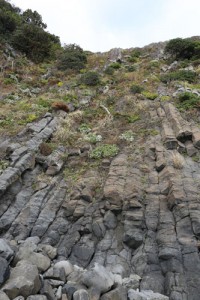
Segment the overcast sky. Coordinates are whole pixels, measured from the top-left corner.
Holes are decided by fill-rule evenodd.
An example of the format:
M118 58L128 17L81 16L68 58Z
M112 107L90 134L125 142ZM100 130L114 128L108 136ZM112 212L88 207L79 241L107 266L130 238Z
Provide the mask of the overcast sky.
M47 30L51 33L58 35L64 44L76 43L86 50L96 51L107 51L115 47L127 48L147 45L148 43L163 41L178 37L187 37L200 35L200 0L56 0L11 0L10 2L24 10L29 8L36 11L41 14L44 22L48 25Z

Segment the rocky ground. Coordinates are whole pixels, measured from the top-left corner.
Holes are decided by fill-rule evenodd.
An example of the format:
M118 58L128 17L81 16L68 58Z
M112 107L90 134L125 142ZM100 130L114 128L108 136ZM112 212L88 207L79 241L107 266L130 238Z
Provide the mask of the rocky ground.
M7 300L90 300L168 300L199 300L200 290L200 259L199 255L200 223L199 185L200 173L199 163L200 129L197 122L189 120L187 116L183 117L171 100L174 93L179 93L178 88L170 90L167 94L165 85L158 84L158 97L154 100L135 98L136 103L143 111L141 119L136 122L125 123L121 116L113 117L113 112L102 105L105 118L96 131L107 141L115 139L114 134L117 127L118 138L125 129L135 133L133 139L126 140L118 139L118 152L114 155L96 160L91 156L91 150L94 146L86 142L61 146L55 138L61 130L61 126L78 115L77 111L68 113L61 111L47 113L41 118L29 124L15 136L2 138L1 147L2 170L0 180L0 300ZM119 98L115 105L115 110L119 112L127 105L125 99ZM44 146L54 140L54 148L48 153L49 148ZM120 52L116 50L112 59L119 59ZM169 96L169 101L161 101L160 96ZM156 48L153 56L159 57ZM86 100L86 108L79 108L82 111L89 106Z

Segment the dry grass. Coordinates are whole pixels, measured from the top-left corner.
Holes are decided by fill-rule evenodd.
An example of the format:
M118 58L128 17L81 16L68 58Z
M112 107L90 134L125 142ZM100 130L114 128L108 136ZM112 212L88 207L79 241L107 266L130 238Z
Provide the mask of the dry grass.
M182 169L184 167L184 163L185 163L184 159L179 152L173 152L172 155L172 160L174 168L178 169Z

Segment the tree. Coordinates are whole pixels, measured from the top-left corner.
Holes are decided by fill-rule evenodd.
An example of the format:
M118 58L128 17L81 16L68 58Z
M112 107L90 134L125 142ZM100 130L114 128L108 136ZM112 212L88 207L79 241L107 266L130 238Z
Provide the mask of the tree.
M36 11L32 11L31 9L27 9L27 10L23 12L22 17L23 22L27 24L31 24L44 29L48 26L44 23L43 24L42 16Z
M62 52L59 54L58 61L57 65L58 69L63 70L71 69L75 70L79 70L85 67L85 65L87 61L87 57L82 48L79 46L75 44L68 44L70 45L65 45Z
M20 51L26 54L28 58L37 63L44 61L44 59L50 58L52 46L56 44L59 45L59 38L45 31L40 27L38 27L32 24L23 24L22 26L17 29L13 35L12 43L15 48Z
M179 60L180 59L191 59L192 57L195 53L195 42L188 39L176 38L177 39L173 39L168 42L165 48L165 53L168 54L172 55L175 59Z
M5 36L3 37L8 38L9 36L16 28L20 23L20 14L19 16L20 9L18 8L13 7L11 4L3 0L0 0L0 35Z

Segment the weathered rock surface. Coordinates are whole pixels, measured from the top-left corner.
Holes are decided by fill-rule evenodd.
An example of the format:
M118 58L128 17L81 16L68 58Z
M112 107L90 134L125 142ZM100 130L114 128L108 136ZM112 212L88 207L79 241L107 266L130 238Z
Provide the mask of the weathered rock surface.
M11 270L11 274L9 279L3 287L2 290L7 294L10 299L14 299L16 297L21 295L22 296L27 297L30 295L36 294L39 292L41 284L40 282L39 275L38 271L36 266L27 261L23 260L18 263L16 267Z
M18 135L18 141L8 142L6 154L10 163L0 176L0 297L4 300L12 300L19 296L29 300L94 300L125 300L129 299L150 300L199 300L200 290L200 215L199 186L200 174L199 155L200 133L199 127L185 120L172 104L151 101L147 114L148 118L152 118L156 124L156 134L149 134L144 137L138 135L131 146L122 143L120 152L116 157L103 160L101 167L94 164L80 175L71 185L68 174L62 171L66 164L73 174L73 168L83 162L88 163L85 152L80 149L72 150L62 147L55 150L46 158L39 153L39 145L52 137L60 118L47 113L38 123L30 124L28 130ZM113 57L117 61L118 51Z

